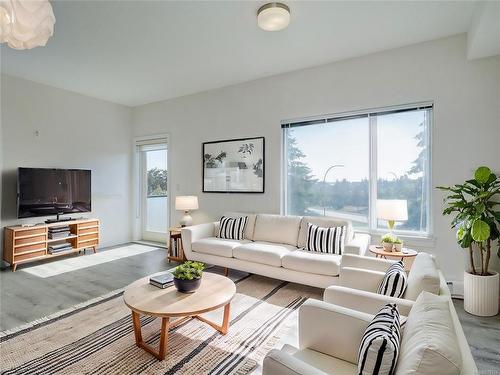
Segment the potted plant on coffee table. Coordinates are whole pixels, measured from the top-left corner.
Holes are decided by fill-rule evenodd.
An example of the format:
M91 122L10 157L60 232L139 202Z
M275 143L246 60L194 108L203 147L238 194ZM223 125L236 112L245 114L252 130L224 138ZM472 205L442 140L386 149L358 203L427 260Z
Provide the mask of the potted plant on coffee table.
M500 179L487 167L482 166L475 171L474 178L450 187L441 187L437 188L448 192L448 196L444 200L447 206L443 211L443 215L453 214L452 227L457 229L456 235L458 244L463 248L468 249L470 268L464 272L464 309L471 314L482 316L492 316L498 314L499 302L499 274L489 269L493 242L500 237L500 212L498 208L500 204ZM475 255L478 251L480 266L476 262ZM497 253L500 257L500 247Z
M188 261L176 267L173 272L174 280L174 284L176 288L179 292L186 293L192 293L196 291L199 287L201 283L202 274L205 267L204 263L192 261Z

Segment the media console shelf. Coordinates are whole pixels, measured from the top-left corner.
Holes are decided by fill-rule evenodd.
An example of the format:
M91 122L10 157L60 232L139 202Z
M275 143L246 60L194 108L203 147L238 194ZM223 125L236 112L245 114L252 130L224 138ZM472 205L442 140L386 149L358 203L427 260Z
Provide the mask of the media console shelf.
M3 259L12 266L14 272L19 264L66 255L90 248L96 253L96 248L99 243L99 219L79 219L77 220L68 221L46 224L41 224L29 227L15 226L4 227L4 242ZM69 226L71 235L60 239L48 239L48 229L51 227L58 227L60 226ZM72 249L53 254L49 254L49 245L53 243L62 243L64 242L71 242Z

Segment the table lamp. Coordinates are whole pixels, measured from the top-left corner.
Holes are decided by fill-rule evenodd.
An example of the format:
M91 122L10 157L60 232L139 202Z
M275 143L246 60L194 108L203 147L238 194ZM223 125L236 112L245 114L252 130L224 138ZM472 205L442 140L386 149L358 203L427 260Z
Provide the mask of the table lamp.
M184 211L184 216L181 218L180 223L181 227L190 226L193 222L192 218L189 213L190 210L195 210L199 208L198 204L198 200L197 196L177 196L175 202L175 209L180 211Z
M388 224L389 229L391 233L394 229L396 221L404 221L408 220L407 204L407 200L401 200L391 199L387 200L383 199L380 199L376 201L377 219L386 220Z

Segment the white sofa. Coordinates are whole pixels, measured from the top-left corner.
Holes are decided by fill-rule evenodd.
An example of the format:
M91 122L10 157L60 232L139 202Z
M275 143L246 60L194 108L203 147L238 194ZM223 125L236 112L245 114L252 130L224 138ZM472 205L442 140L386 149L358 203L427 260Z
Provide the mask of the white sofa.
M299 349L286 344L281 350L273 350L265 357L263 375L318 374L333 374L338 375L357 374L357 354L362 334L373 317L385 303L396 303L405 322L401 349L395 375L407 374L440 375L451 374L476 375L478 371L452 301L450 292L442 274L429 254L421 253L413 264L408 282L413 284L401 299L380 295L374 292L380 283L382 276L393 261L348 255L344 256L339 285L326 288L323 301L309 300L299 309ZM448 372L439 367L443 357L448 366ZM416 361L423 352L427 355L424 360ZM356 289L346 287L350 282Z
M288 216L261 214L228 213L223 216L233 217L248 216L248 220L245 230L245 240L231 240L216 238L219 226L218 222L206 223L183 228L181 232L185 256L189 260L194 260L283 280L324 288L338 283L338 276L340 271L341 255L315 253L302 250L305 246L307 234L307 224L310 223L326 227L332 227L345 225L347 229L344 247L344 254L365 255L370 241L370 236L366 234L354 233L351 222L335 218Z

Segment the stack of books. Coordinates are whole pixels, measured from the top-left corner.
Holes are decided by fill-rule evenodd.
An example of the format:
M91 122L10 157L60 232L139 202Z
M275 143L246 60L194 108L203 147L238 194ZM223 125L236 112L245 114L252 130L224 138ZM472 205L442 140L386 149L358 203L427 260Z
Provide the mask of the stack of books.
M48 238L51 239L61 239L70 236L70 227L66 225L66 226L49 227L48 230Z
M55 244L49 245L48 252L51 254L57 253L73 249L71 243L67 242L63 242L65 243Z
M173 276L170 272L166 272L158 275L152 276L150 279L150 284L162 289L164 289L172 285L173 285L173 281L174 277Z

